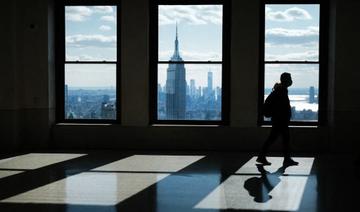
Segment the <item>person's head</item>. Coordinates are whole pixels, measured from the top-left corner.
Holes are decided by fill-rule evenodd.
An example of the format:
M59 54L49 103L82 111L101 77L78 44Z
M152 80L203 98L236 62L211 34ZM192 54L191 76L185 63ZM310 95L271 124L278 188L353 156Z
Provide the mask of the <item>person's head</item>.
M291 74L286 72L285 72L281 74L280 78L281 84L287 87L291 86L292 85L292 81Z

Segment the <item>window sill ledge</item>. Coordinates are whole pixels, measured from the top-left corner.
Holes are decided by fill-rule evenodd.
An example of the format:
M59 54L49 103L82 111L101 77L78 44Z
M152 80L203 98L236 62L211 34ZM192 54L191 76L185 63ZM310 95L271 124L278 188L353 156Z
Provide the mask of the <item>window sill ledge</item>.
M223 125L206 124L199 125L193 124L153 124L149 126L154 127L201 127L205 128L209 127L213 128L218 127L222 127Z
M308 128L315 129L319 128L319 126L311 125L305 126L307 125L289 125L289 128ZM261 128L270 128L273 126L271 125L260 125Z

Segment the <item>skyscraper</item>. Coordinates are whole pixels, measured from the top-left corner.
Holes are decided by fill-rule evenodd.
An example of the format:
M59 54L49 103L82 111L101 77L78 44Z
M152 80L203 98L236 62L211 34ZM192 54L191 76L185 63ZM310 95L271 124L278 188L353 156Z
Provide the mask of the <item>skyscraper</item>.
M185 111L186 91L186 87L185 68L183 63L170 63L167 70L166 89L166 119L178 120L185 119ZM178 33L177 28L177 24L176 29L175 48L174 53L170 60L172 62L181 62L183 61L180 55L179 50Z
M220 87L216 87L216 101L217 99L220 103L221 102L222 92L221 88Z
M193 97L196 95L196 90L195 81L196 80L192 79L190 81L190 96Z
M68 90L68 86L66 83L64 88L65 90L64 104L65 102L65 118L68 118L69 110L69 101Z
M208 84L207 91L208 89L207 93L207 97L210 98L212 97L213 87L213 74L210 70L208 73Z
M315 89L312 85L309 89L309 103L315 103Z

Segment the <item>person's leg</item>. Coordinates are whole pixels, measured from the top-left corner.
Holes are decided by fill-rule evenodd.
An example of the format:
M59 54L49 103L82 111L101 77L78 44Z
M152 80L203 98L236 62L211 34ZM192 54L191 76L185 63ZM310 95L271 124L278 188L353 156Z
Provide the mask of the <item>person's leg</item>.
M284 158L290 158L290 138L289 127L285 126L281 128L282 140L283 146L283 150Z
M270 135L268 137L264 144L260 153L260 155L265 156L266 156L267 153L270 146L272 145L279 135L279 131L278 127L274 126L271 129Z
M283 148L284 160L283 164L286 166L298 165L298 162L295 161L291 158L290 153L290 136L289 127L287 126L283 126L280 131L282 136Z
M271 146L279 135L279 132L278 127L274 126L271 129L270 135L269 135L267 139L263 145L261 150L257 159L257 162L263 163L265 165L270 165L271 163L266 160L266 156L268 152L269 147Z

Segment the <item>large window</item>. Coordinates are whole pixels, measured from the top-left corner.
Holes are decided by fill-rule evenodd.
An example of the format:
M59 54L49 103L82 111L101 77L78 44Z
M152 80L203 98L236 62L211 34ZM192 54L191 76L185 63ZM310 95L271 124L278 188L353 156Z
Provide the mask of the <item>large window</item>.
M223 42L225 34L224 25L224 6L221 1L206 1L206 3L200 1L189 3L189 1L159 1L154 7L152 11L154 16L152 26L157 26L156 32L153 32L154 37L153 41L154 45L151 51L153 65L151 71L153 78L152 86L153 106L153 121L156 123L191 123L196 122L203 123L212 122L210 123L224 122L224 96L225 92L224 79L226 77L224 48L225 42Z
M320 4L315 0L314 1L290 0L277 1L267 0L264 6L264 54L263 73L264 93L262 101L269 95L275 83L279 82L281 73L286 72L292 74L293 84L288 90L289 94L290 103L292 110L292 116L291 120L293 123L306 124L317 124L319 119L319 103L320 65Z
M58 115L59 121L82 122L99 122L114 121L119 119L118 112L118 93L119 57L117 45L118 30L117 21L118 5L109 1L98 1L94 2L90 1L66 1L62 8L62 13L60 26L61 44L58 59L58 67L60 71L58 84L58 94L61 105Z

